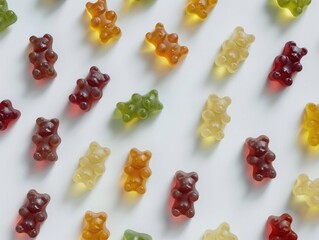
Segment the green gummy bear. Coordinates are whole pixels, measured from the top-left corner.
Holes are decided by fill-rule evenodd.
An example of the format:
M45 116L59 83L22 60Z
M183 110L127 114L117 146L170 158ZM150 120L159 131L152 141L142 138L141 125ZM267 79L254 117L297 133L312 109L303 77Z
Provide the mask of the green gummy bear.
M136 93L132 95L130 101L126 102L121 102L117 103L117 110L121 111L122 116L122 120L127 123L136 118L139 119L144 119L148 118L150 114L154 112L160 111L164 108L163 107L162 103L160 102L158 98L158 94L157 90L153 89L148 93L147 94L142 96L142 95Z
M139 233L132 230L126 230L124 234L123 240L152 240L152 237L150 235L143 233Z
M9 26L16 22L17 21L17 17L15 13L11 10L8 10L8 5L6 1L7 0L0 0L0 32L4 30Z
M303 13L303 12L308 5L310 5L310 4L312 0L277 0L278 4L280 7L288 9L294 17L296 17Z

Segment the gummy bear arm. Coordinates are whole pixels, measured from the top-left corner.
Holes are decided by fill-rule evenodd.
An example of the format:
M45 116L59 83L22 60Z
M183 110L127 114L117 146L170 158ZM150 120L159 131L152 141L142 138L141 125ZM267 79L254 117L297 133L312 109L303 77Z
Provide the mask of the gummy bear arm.
M97 173L100 174L104 173L105 169L105 168L104 164L97 164L95 165L94 165L93 169L95 170L93 171Z
M124 168L124 172L128 174L132 173L134 170L135 169L131 166L127 166Z
M288 62L288 57L284 55L280 55L276 57L274 62L276 63L274 64L279 64L280 65L284 64Z
M60 142L60 137L56 134L54 134L50 137L49 142L50 144L54 146L58 145Z
M34 144L35 142L35 144L39 143L42 139L41 135L37 134L36 134L32 136L32 140Z
M198 192L197 191L193 191L188 197L189 200L192 201L197 201L199 197Z
M226 42L225 40L222 46L222 49L226 50L227 49L233 48L235 45L234 41L230 40L226 40Z
M140 176L144 178L147 178L151 176L151 170L149 168L145 168L141 170Z
M300 62L298 62L294 64L293 69L295 71L300 72L302 69L303 68Z
M29 214L29 210L25 207L21 207L19 210L19 215L23 217L28 215Z
M249 156L248 155L247 160L248 163L253 165L257 163L259 159L258 157L253 156Z
M243 58L247 58L249 55L248 49L244 48L245 49L240 49L240 56Z
M101 231L99 235L99 236L98 240L103 240L108 239L109 235L107 231Z
M172 197L175 199L179 198L182 194L179 190L175 189L173 189L172 193Z
M270 163L271 162L275 160L275 154L274 153L270 151L269 154L268 152L265 158L266 162Z
M225 124L226 123L230 122L231 119L230 116L226 113L222 116L222 120Z
M49 49L50 50L47 50L45 54L45 58L49 61L55 61L57 57L57 55L54 51Z
M79 163L81 167L86 166L90 164L90 162L89 158L85 157L81 157L79 161Z
M44 212L40 212L36 214L35 218L37 222L41 222L45 221L47 217L47 213L43 211Z

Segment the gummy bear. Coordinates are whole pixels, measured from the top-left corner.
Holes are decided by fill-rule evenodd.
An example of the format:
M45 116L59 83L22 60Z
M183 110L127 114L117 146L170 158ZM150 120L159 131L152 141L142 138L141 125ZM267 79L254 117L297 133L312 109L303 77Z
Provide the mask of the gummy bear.
M130 151L127 164L125 165L124 172L125 172L127 176L124 185L124 190L128 192L133 191L134 191L140 194L144 194L146 191L146 183L147 179L151 176L152 173L150 168L149 167L149 162L151 158L152 155L150 151L139 151L138 149L134 148Z
M202 113L202 123L200 129L200 133L203 138L207 138L212 137L217 140L220 140L224 138L224 133L223 131L226 124L230 122L231 118L230 117L227 113L227 109L231 102L231 100L228 96L221 98L214 94L213 94L209 96L207 101L206 106Z
M248 49L251 44L252 43L253 43L255 39L254 35L245 33L243 28L241 27L236 27L230 39L225 41L222 46L222 49L218 55L215 61L215 64L219 67L225 67L228 72L232 73L236 72L241 62L243 62L249 55Z
M290 11L293 16L296 17L302 14L303 12L311 2L313 0L277 0L279 6L283 8L285 8Z
M190 14L193 14L197 16L202 19L203 19L207 18L208 14L216 5L218 1L219 0L190 0L186 7L186 12Z
M253 178L257 181L261 181L265 178L275 178L276 176L276 172L272 165L272 163L275 159L276 157L274 153L270 150L268 146L269 142L269 138L266 136L262 135L257 138L250 138L246 139L246 143L248 148L248 155L246 158L247 163L253 166Z
M54 64L57 60L58 59L58 55L53 51L52 46L53 42L53 38L50 34L46 34L42 37L38 38L34 36L31 36L29 40L30 40L32 51L29 55L29 59L30 61L34 66L34 68L32 72L33 77L37 80L46 79L50 79L55 78L57 74L54 68Z
M291 229L292 218L289 214L285 213L278 217L276 216L270 216L268 220L268 224L270 228L271 231L268 240L297 240L298 238L297 234Z
M11 10L8 9L8 5L6 1L7 0L0 0L0 32L1 32L11 25L15 23L17 21L17 17L15 13Z
M79 163L79 165L73 176L73 181L76 183L83 183L87 189L92 189L95 185L99 176L101 176L105 171L105 162L106 158L110 155L110 149L101 146L96 142L92 142L89 147L88 153L84 156L80 158Z
M84 224L81 236L81 240L106 240L109 238L110 234L109 230L105 227L105 223L107 219L107 217L106 213L102 212L95 213L90 211L87 211L84 218Z
M101 99L103 95L103 88L107 85L110 80L110 76L106 74L102 74L96 66L92 66L90 69L88 76L84 79L78 79L77 82L77 87L74 92L74 93L69 96L69 98L70 102L79 105L80 108L84 111L89 111L91 108L93 103Z
M16 226L16 231L19 233L25 233L29 235L29 237L34 238L39 234L40 228L41 223L45 221L47 217L46 207L50 201L50 196L47 194L41 194L36 191L32 189L28 192L26 201L24 205L19 209L19 214L21 218Z
M56 161L58 158L56 151L57 148L61 142L61 140L57 132L59 124L59 120L55 118L49 120L41 117L36 119L36 129L35 133L32 137L32 141L36 146L36 150L33 156L34 159L38 161L46 160L51 161Z
M172 198L173 196L174 202L172 208L172 212L173 216L178 217L176 216L184 215L189 218L191 218L195 215L194 202L198 200L199 196L198 191L197 191L195 186L197 181L198 181L198 176L196 172L194 172L186 173L182 171L177 171L175 175L175 185L172 190L171 193Z
M143 233L139 233L132 230L129 230L129 229L124 232L124 236L122 240L152 240L152 237L150 235Z
M180 59L182 57L188 53L188 48L185 46L180 46L178 43L178 35L175 33L168 34L164 28L164 25L161 23L157 23L156 26L155 30L152 32L148 32L145 37L145 39L153 45L154 45L156 49L155 50L156 54L159 56L165 57L171 65L176 65Z
M131 100L127 102L121 102L117 103L117 108L121 114L122 116L122 120L127 123L134 119L144 119L148 118L151 113L160 111L164 108L163 107L162 103L160 102L158 98L158 94L157 90L153 89L148 93L146 95L142 96L141 95L136 93L132 95Z
M217 229L213 230L208 230L205 232L203 240L238 240L237 236L230 232L230 228L228 224L226 223L222 223Z
M293 189L293 195L298 198L302 198L307 204L307 205L311 207L318 208L319 210L319 178L318 178L314 180L310 180L308 176L305 174L301 174L297 179L297 181L294 186Z
M93 29L99 33L100 41L103 43L107 43L109 40L119 38L121 34L121 29L115 25L117 19L117 15L114 11L110 11L107 9L106 0L96 0L98 1L94 3L88 2L87 1L86 8L88 12L92 18L90 24Z
M290 41L286 43L281 55L277 56L274 61L272 69L268 76L269 80L274 81L278 81L281 85L285 86L289 86L292 85L293 81L292 82L292 77L296 72L300 72L303 68L300 62L303 56L305 56L308 52L306 48L299 48L294 41Z
M305 130L306 134L306 141L309 146L317 146L319 143L319 105L317 105L313 103L308 103L305 108L303 120L302 124L302 128Z
M11 122L19 118L21 114L17 109L14 109L10 100L3 100L0 104L0 131L2 131L6 129Z

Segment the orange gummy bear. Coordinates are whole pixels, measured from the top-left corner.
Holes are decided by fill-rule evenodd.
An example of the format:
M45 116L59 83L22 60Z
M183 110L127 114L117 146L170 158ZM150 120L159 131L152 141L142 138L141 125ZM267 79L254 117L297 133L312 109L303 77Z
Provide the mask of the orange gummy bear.
M151 159L152 153L149 151L139 151L138 149L134 148L132 149L131 149L127 163L125 166L124 171L126 173L127 177L124 184L124 190L127 192L134 191L140 194L144 194L146 191L146 183L147 179L151 176L152 173L150 168L149 167L149 160Z
M190 14L193 14L197 16L201 19L206 19L210 11L214 8L218 1L219 0L190 0L186 7L186 12Z
M106 213L102 212L96 213L89 211L87 211L84 218L84 224L81 236L81 240L106 240L109 238L110 234L109 230L105 227L105 224L107 217Z
M168 34L165 29L163 24L161 23L157 23L156 26L155 30L152 32L148 32L145 37L146 40L155 46L155 51L158 56L161 56L166 58L171 65L173 65L177 64L180 58L188 53L188 49L186 46L182 46L178 44L178 35L175 33Z
M117 15L114 11L110 11L107 9L106 0L98 0L98 1L94 3L88 2L86 4L86 8L88 12L91 16L92 18L90 24L92 28L100 34L100 41L103 43L107 43L109 40L119 38L121 34L121 29L117 26L115 24L117 19Z

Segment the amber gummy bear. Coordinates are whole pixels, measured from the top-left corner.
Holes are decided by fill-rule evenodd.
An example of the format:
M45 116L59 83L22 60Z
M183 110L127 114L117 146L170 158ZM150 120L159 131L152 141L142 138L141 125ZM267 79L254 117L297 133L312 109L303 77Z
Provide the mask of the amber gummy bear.
M152 173L151 169L149 167L149 162L151 158L152 155L150 151L139 151L138 149L134 148L132 150L131 148L129 155L128 160L124 168L124 171L126 175L126 179L124 185L124 189L127 193L128 192L134 191L140 194L144 194L146 191L146 182L151 175Z
M195 186L198 180L198 176L196 172L186 173L182 171L177 171L175 175L175 180L174 178L175 186L172 188L171 195L174 201L172 207L172 212L173 216L177 217L181 215L191 218L195 215L194 203L198 200L199 196L198 192Z
M98 0L98 1L94 3L88 2L86 4L86 9L89 14L91 17L90 25L93 29L99 33L99 38L102 43L106 43L110 40L119 38L121 35L121 30L117 25L116 27L117 14L113 11L108 10L107 7L106 0Z
M292 218L289 214L285 213L278 217L276 216L270 216L268 219L268 224L270 232L268 240L297 240L298 238L297 234L291 229Z
M102 212L95 213L91 211L87 211L84 218L84 223L81 236L81 240L106 240L109 238L110 234L109 230L105 227L105 223L107 219L107 217L106 213Z
M158 56L165 57L171 65L175 65L179 62L180 58L184 56L188 53L188 49L186 46L182 46L178 44L178 35L175 33L168 34L165 29L163 24L161 23L157 23L154 31L152 32L148 32L145 37L146 41L152 44L155 48L155 52Z
M28 192L25 204L19 209L19 214L21 217L16 226L16 231L19 233L26 233L29 237L34 238L39 234L40 230L40 225L47 219L47 215L46 208L50 200L50 196L47 194L41 194L36 191L32 189Z
M32 137L32 141L36 146L36 150L34 154L33 153L33 158L38 161L48 160L49 161L56 161L58 158L56 151L57 148L61 142L61 140L57 132L59 124L59 120L55 118L49 120L42 117L38 117L36 121L36 129L34 134Z
M302 124L302 128L305 132L306 136L306 142L308 145L313 147L318 146L319 142L319 104L309 103L308 103L305 108L304 113Z
M209 13L216 5L218 1L219 0L188 0L188 3L186 7L186 12L189 14L194 15L200 18L201 19L206 19Z
M296 199L304 201L308 206L312 208L317 208L319 211L319 178L312 180L305 174L300 174L297 179L292 191L293 195Z
M0 32L1 32L17 21L17 17L15 13L11 10L8 9L8 5L6 0L0 0Z
M0 131L7 129L7 128L12 121L14 121L19 118L21 114L20 111L14 108L13 108L12 104L10 100L3 100L0 104Z
M237 236L230 232L230 228L229 224L225 223L222 223L217 229L213 230L208 230L205 232L203 240L238 240Z

